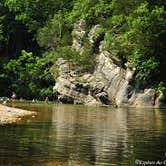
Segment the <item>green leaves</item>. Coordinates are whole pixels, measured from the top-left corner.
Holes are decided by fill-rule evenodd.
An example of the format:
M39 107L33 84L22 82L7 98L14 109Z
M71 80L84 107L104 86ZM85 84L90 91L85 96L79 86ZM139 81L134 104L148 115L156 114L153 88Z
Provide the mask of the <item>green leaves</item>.
M5 62L1 65L0 82L10 90L15 89L22 96L27 96L30 98L39 96L41 99L44 96L51 95L53 82L52 76L50 73L50 68L60 56L76 65L80 66L87 71L91 71L95 64L93 55L95 51L98 53L99 42L105 37L104 41L106 50L111 52L115 59L121 59L123 68L125 62L128 61L136 68L137 79L147 81L157 76L159 80L166 81L165 69L166 63L166 14L164 1L160 0L62 0L1 0L0 5L0 51L4 54L6 54L11 57L10 62ZM72 38L73 24L81 19L86 20L86 32L81 44L84 46L84 51L80 54L71 48L72 42ZM88 41L87 35L92 26L99 24L102 28L96 31L93 40L97 43L93 49L93 51ZM23 50L20 56L20 52L24 48L27 50L40 50L38 51L44 55L35 56L31 53L24 51ZM12 56L17 54L17 58Z
M52 90L54 82L53 78L49 70L50 65L50 60L47 60L45 56L45 58L40 58L35 56L31 53L27 53L24 49L21 56L17 59L10 60L5 66L4 64L4 69L8 78L10 79L10 89L16 92L19 97L22 97L28 99L36 98L44 100L46 96L46 94L50 95L46 97L48 97L52 98Z
M133 59L133 63L135 66L137 70L137 74L136 77L137 79L142 81L146 81L152 77L153 76L158 72L159 65L160 65L159 61L157 61L154 57L146 58L147 57L142 54L137 52L135 54L135 58Z
M70 25L67 24L65 20L65 14L63 13L56 13L53 18L49 20L47 24L42 28L39 29L37 37L38 42L40 45L41 46L47 48L54 49L60 46L66 45L71 43L71 32Z
M85 1L80 0L76 0L74 3L73 8L71 12L69 15L68 19L70 23L74 23L79 20L82 19L86 20L89 24L91 26L92 24L96 24L102 21L104 22L105 20L104 18L109 16L111 15L110 0L83 0Z
M45 24L45 22L57 12L60 10L64 10L69 9L72 5L72 1L70 0L62 0L64 1L58 0L26 0L22 1L18 0L6 0L5 3L8 8L13 12L16 14L16 19L22 22L28 26L30 31L35 31L39 28Z
M113 0L112 4L117 7L112 10L118 11L118 15L114 15L111 20L111 30L107 34L105 38L105 45L107 50L111 51L117 55L121 54L125 55L127 61L131 62L133 66L137 68L137 78L140 80L147 80L160 73L160 78L163 71L160 71L160 66L161 68L163 62L166 61L164 57L166 46L163 45L164 39L162 40L161 34L166 36L166 22L164 18L166 18L166 12L163 7L157 6L151 7L146 1L138 5L138 7L134 7L124 14L123 8L122 11L119 11L118 0ZM160 50L158 49L160 46Z
M165 102L166 98L166 82L161 81L158 85L157 88L157 90L160 95L160 101Z

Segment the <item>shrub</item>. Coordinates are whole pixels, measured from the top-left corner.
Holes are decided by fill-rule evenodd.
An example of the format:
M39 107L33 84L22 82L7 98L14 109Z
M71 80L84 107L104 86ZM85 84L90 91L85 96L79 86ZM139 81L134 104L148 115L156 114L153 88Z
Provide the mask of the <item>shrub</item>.
M54 49L58 47L66 45L70 45L72 40L71 39L71 29L70 25L65 22L65 17L63 13L57 13L59 14L55 14L53 18L48 21L46 25L38 30L38 31L37 39L40 46L51 49Z
M32 54L31 52L29 53L23 50L22 55L15 59L10 60L7 64L3 65L6 72L7 77L10 79L10 87L11 91L15 91L19 97L22 97L26 99L31 99L35 98L40 99L44 99L47 93L51 99L52 95L51 90L53 88L54 82L53 77L50 72L49 69L52 64L49 59L46 58L48 57L38 57Z
M166 22L165 18L166 16L166 12L163 7L157 6L153 7L152 5L150 9L149 3L144 2L137 7L126 15L124 14L119 14L112 17L111 25L111 29L108 33L105 38L105 46L107 50L111 50L115 55L125 55L127 60L137 69L137 78L140 80L148 80L153 77L157 75L162 79L162 74L164 67L161 68L162 65L163 67L166 63L164 56L166 52L166 47L163 43L165 42L165 38L162 37L166 35Z

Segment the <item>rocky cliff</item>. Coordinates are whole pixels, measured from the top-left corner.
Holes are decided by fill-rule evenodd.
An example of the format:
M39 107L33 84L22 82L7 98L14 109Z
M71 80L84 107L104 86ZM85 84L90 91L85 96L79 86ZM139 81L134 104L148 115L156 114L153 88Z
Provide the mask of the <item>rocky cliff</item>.
M122 67L121 61L111 54L111 51L104 51L104 44L102 40L103 39L101 34L95 33L100 30L100 25L96 25L90 30L88 34L89 42L92 47L97 47L98 52L93 55L96 60L95 70L91 73L85 73L81 75L81 76L77 74L76 69L71 69L70 64L65 60L61 58L55 63L59 68L59 76L56 81L54 88L54 92L58 95L58 101L65 103L74 103L90 105L113 105L119 107L129 107L127 106L136 107L165 107L160 100L162 98L162 94L158 94L158 93L153 86L149 86L141 87L138 82L135 78L135 69L127 62ZM76 50L81 52L84 48L82 43L84 36L86 32L86 23L82 20L75 24L74 33L73 46Z

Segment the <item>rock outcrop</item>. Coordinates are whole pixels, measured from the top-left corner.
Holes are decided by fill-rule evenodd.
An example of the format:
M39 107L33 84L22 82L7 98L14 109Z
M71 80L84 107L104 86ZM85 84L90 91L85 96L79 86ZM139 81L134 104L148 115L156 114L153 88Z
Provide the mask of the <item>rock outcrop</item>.
M91 80L93 76L91 75L87 75L89 76L84 75L84 77L79 77L79 81L76 76L72 74L72 71L70 70L70 66L68 62L67 61L60 58L57 62L57 64L59 67L59 76L56 81L56 85L54 87L54 91L58 94L58 100L63 103L83 104L90 105L102 105L102 102L98 101L96 97L92 95L93 88L90 85ZM98 96L99 99L102 96Z
M135 78L135 69L131 67L129 63L125 63L124 66L121 65L120 60L115 58L110 52L104 50L103 47L102 37L96 35L102 35L99 33L95 33L95 30L99 30L101 27L97 25L91 29L88 35L90 43L92 47L96 46L96 41L98 45L98 51L95 55L96 61L96 66L94 71L92 74L86 73L82 75L72 74L75 73L70 67L70 65L65 59L60 59L56 62L59 67L59 76L56 81L56 86L55 84L54 90L58 95L59 102L67 103L74 103L90 105L113 105L119 107L161 107L162 105L160 98L161 98L153 87L145 88L141 88L139 84ZM82 43L83 38L86 32L86 23L82 20L76 24L74 29L75 35L73 42L73 46L76 50L81 52L84 49Z

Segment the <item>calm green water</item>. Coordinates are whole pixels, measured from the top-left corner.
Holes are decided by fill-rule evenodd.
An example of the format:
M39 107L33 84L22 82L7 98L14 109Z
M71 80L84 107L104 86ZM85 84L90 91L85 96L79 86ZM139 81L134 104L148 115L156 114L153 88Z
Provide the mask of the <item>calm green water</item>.
M33 119L25 121L19 124L12 125L0 126L0 165L8 166L9 165L33 165L37 166L44 165L56 165L57 161L63 163L66 165L75 166L79 164L85 166L93 165L102 166L112 165L123 166L135 166L135 160L140 160L161 161L165 160L166 146L166 110L136 109L118 109L99 107L101 108L69 105L27 104L21 104L15 104L20 107L38 112L38 116Z

